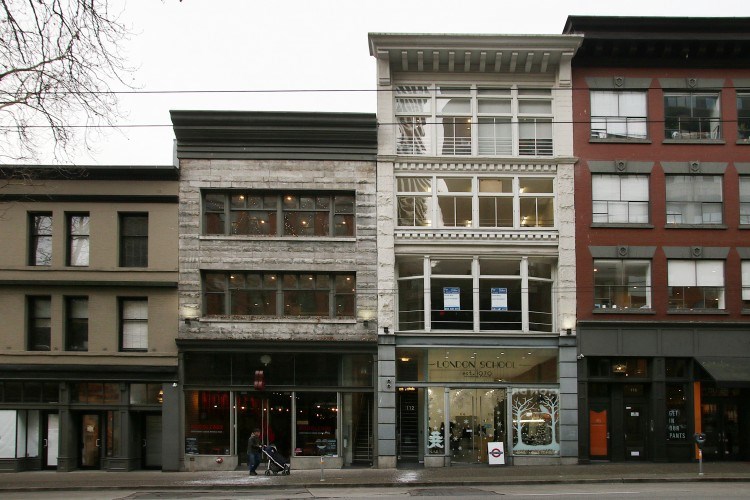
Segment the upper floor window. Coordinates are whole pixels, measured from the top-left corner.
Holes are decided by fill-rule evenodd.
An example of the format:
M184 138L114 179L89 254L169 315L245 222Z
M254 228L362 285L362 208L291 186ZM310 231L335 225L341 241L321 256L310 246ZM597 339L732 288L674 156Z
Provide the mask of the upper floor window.
M740 93L738 91L737 98L738 130L738 140L745 141L750 141L750 93L746 92Z
M722 224L723 216L722 175L666 175L666 223L675 225L682 224L704 225L709 224Z
M38 213L29 215L29 264L33 266L50 266L52 262L52 223L53 219L51 213Z
M750 225L750 176L740 176L739 179L740 211L740 224L746 225Z
M66 323L65 326L65 345L67 351L88 351L88 333L89 315L88 298L84 297L72 297L66 299L65 306Z
M647 128L647 91L591 91L591 137L603 139L644 139L648 137Z
M67 262L69 266L89 266L89 214L67 214L67 233L68 249Z
M354 235L354 224L355 199L352 193L255 192L205 192L203 196L204 218L204 234L263 236L298 236L302 237L337 236L349 237Z
M526 89L461 86L404 85L396 88L395 106L396 122L396 153L407 155L436 155L549 156L553 155L552 110L551 89Z
M593 174L592 179L592 197L593 223L602 223L644 224L649 222L649 175L623 175Z
M594 309L609 309L616 310L646 308L651 308L651 293L650 262L646 260L612 259L595 259L594 264Z
M552 332L552 307L553 263L545 259L519 259L407 257L397 261L398 279L398 314L400 330L441 330L496 331L500 330ZM425 298L429 296L429 311L425 310Z
M669 259L668 265L669 310L710 309L725 309L724 294L724 262L719 260L679 260Z
M743 308L750 309L750 261L742 261L741 266L741 270L742 292L741 294L742 298Z
M120 300L120 325L121 347L122 351L129 350L137 350L144 351L148 349L148 300L145 298L129 298Z
M718 139L722 138L721 129L720 101L718 92L664 92L665 134L665 139L693 139L697 140Z
M204 311L207 316L225 315L236 316L305 317L347 318L355 316L355 300L356 282L354 273L326 273L310 272L306 273L274 272L207 272L204 276Z
M506 176L500 177L468 176L464 177L442 176L422 176L418 177L397 177L397 226L487 228L491 227L524 228L555 227L555 204L554 177L522 177Z
M27 340L28 350L35 351L49 351L51 339L51 299L48 295L38 297L29 297L27 305L28 309L28 331Z
M148 214L120 214L120 267L148 267Z

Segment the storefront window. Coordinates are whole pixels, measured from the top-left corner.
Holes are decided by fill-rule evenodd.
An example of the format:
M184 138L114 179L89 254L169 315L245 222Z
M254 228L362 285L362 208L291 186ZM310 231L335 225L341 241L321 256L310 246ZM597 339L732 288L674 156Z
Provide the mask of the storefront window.
M110 404L116 404L120 403L120 395L119 384L113 383L78 383L73 385L71 401L77 403Z
M230 448L230 395L228 391L186 391L185 396L185 454L199 454L228 455Z
M342 372L342 380L341 385L345 387L373 387L373 356L368 354L361 355L344 355L342 358L343 367Z
M675 441L684 441L688 439L688 413L687 390L685 384L666 384L666 391L667 427L667 440L672 442Z
M432 329L437 330L473 330L473 317L474 301L472 271L472 261L463 259L449 260L431 260L431 313Z
M513 455L558 455L560 450L559 423L559 391L555 389L513 389L511 406L513 425Z
M338 409L337 396L335 392L320 393L315 392L311 393L296 393L296 443L295 456L337 455L337 433Z
M445 389L442 387L431 387L427 389L428 395L428 424L427 453L433 455L443 455L445 452L445 426L444 401Z
M140 384L134 383L130 385L130 404L136 405L144 405L161 404L163 401L163 395L162 384L157 383L153 384Z

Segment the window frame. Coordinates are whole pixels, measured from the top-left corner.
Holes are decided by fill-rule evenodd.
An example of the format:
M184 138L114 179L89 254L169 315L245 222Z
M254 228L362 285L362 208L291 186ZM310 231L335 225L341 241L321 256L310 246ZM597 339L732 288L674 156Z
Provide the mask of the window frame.
M89 297L85 296L66 296L64 304L65 308L64 315L65 313L65 351L70 352L88 352L90 309ZM86 317L72 317L73 305L74 301L85 301ZM78 327L86 332L73 332L76 329L75 320L80 320ZM75 347L73 342L83 340L83 347ZM74 334L83 337L80 339L72 339Z
M148 268L149 253L148 251L149 243L149 212L121 212L118 214L119 224L119 267L134 268ZM136 219L145 219L145 234L125 234L127 222ZM134 242L138 243L139 252L134 253L135 251L133 246L129 244ZM143 233L143 227L138 227L138 233Z
M629 89L625 90L607 89L591 89L589 93L590 109L590 135L591 139L604 140L629 141L643 141L649 139L648 120L648 90L643 90ZM596 114L594 99L595 94L609 94L617 97L617 113L614 115ZM644 116L632 115L621 112L623 106L621 98L627 95L640 96L643 100ZM624 123L625 127L625 134L623 135L610 132L610 119L613 119L612 123ZM629 125L631 122L635 124L642 123L645 130L644 134L629 133ZM603 131L595 127L595 119L604 120L604 127Z
M72 267L88 267L90 264L90 214L87 212L71 212L66 214L66 265ZM73 258L78 252L74 249L76 240L85 242L85 263L74 263ZM86 232L82 233L74 232L73 218L86 218L85 228Z
M721 94L719 90L702 89L694 91L676 91L664 90L663 95L664 123L664 141L695 141L702 142L723 140L721 105ZM703 117L695 117L696 107L695 98L716 97L716 104L717 116ZM688 115L684 116L679 114L670 115L667 100L671 98L685 98L689 98ZM683 131L680 127L684 119L686 123L694 122L698 124L698 131L689 130ZM703 131L703 122L708 123L708 131ZM676 121L677 128L669 127L672 121Z
M47 295L41 296L32 295L27 297L27 336L26 349L29 351L41 351L45 352L51 350L51 330L52 308L51 296ZM36 314L37 309L36 306L41 301L47 301L48 317L40 316ZM43 335L46 342L46 348L38 348L45 345L44 343L40 343L37 331L41 328L46 328L46 332ZM37 325L39 321L47 321L47 327Z
M218 190L204 189L201 193L202 221L201 236L223 236L250 238L356 238L356 191L346 191L250 190ZM252 222L261 219L248 219L248 232L235 231L237 226L235 214L248 213L268 213L268 225L274 227L265 234L258 232L252 235L249 229L251 223L258 228L258 224ZM288 221L290 217L302 217L307 214L311 214L310 225L313 229L313 234L289 234ZM247 206L249 200L254 198L269 199L275 199L273 207L253 209ZM210 210L208 197L223 197L223 208ZM312 198L314 207L303 207L299 201L303 198ZM322 222L327 229L327 234L315 234L317 225ZM209 232L209 228L223 225L222 232ZM235 197L242 200L246 206L240 207L232 201ZM318 199L327 198L327 207L318 206ZM297 207L290 207L288 203L292 198L297 199ZM328 213L325 221L316 215ZM351 199L351 209L347 208ZM265 220L261 220L260 224L265 224ZM217 217L215 221L208 219Z
M312 319L351 320L357 317L357 303L356 272L278 271L246 270L248 271L203 271L201 279L202 314L204 318L211 319L216 317L275 319L281 318L290 319ZM233 309L235 301L240 299L234 297L233 292L246 293L260 289L254 288L248 288L232 287L231 281L237 275L270 275L274 275L275 288L262 288L274 294L275 298L275 312L271 314L262 313L254 314L234 314ZM287 299L297 292L307 293L326 290L328 314L309 313L301 314L291 314L287 312ZM309 275L314 277L315 286L311 288L305 288L301 286L294 288L285 283L285 278L295 276L299 285L299 277ZM353 280L351 293L337 288L337 277L348 277ZM342 299L351 304L351 315L346 310L343 314L338 310L338 306ZM222 312L208 311L216 307L209 304L220 298L220 308ZM327 279L329 286L322 288L318 285L319 277ZM214 279L213 283L217 289L209 290L208 285L208 278Z
M148 297L118 297L118 304L119 334L119 346L121 352L147 352L149 347L149 304ZM141 345L137 347L130 347L126 346L126 339L129 335L126 331L128 325L145 325L145 345ZM133 318L126 318L126 304L130 303L145 304L145 317Z
M737 121L737 141L740 143L750 143L750 89L738 89L736 93Z
M514 156L549 157L555 154L554 114L555 100L551 87L519 86L515 84L503 86L435 83L431 84L403 83L395 86L393 94L395 154L400 155L433 156L480 156L485 157ZM469 140L461 141L461 147L445 145L444 120L466 119L470 123ZM454 111L441 109L438 103L451 98L460 100L469 99L469 110ZM537 109L526 112L522 111L523 103L549 103L549 112ZM510 102L509 112L499 109L487 109L480 111L482 103L499 103ZM521 131L525 125L532 125L533 134L522 142ZM493 136L482 133L483 125L493 125ZM508 131L504 125L510 125L510 136L497 130ZM547 129L551 137L544 137ZM465 93L457 92L466 89ZM491 143L492 147L485 147Z
M653 306L652 273L652 263L651 259L628 259L606 258L593 258L593 309L597 311L615 313L619 313L631 311L651 311ZM631 299L631 288L642 287L645 299L644 304L638 307L634 308L630 306L622 307L618 307L617 300L617 296L622 294L613 294L612 288L621 288L625 293L624 297ZM620 267L615 270L617 274L615 281L621 282L616 284L597 284L597 273L601 267L607 264L613 264ZM632 285L631 282L625 283L626 279L631 276L625 271L628 264L636 266L641 264L646 266L643 285ZM609 287L608 295L604 296L598 292L599 287ZM609 301L609 306L598 302L598 299L605 299Z
M52 212L30 212L28 218L29 227L28 236L29 251L28 254L28 265L38 267L48 267L52 265L53 254L54 218ZM39 231L40 224L36 222L38 218L49 218L49 232L44 232ZM40 260L40 253L42 250L39 246L40 241L48 241L49 255Z
M750 310L750 260L744 260L744 258L741 262L741 297L742 305L744 310Z
M726 264L724 260L718 259L684 259L675 258L667 260L667 287L668 313L693 311L704 312L722 312L726 310ZM697 267L706 267L721 264L721 285L715 285L697 284L705 281L709 274L699 272ZM687 295L691 288L697 289L703 296L703 307L686 307ZM718 307L706 307L707 300L716 300ZM708 297L706 293L712 291L716 292L716 298ZM696 284L676 284L675 281L686 283L690 282ZM682 307L678 305L678 300L682 302ZM675 269L681 266L682 270ZM692 267L692 274L690 271L689 267ZM682 298L676 298L679 294ZM671 273L670 269L674 269Z
M454 333L459 330L481 334L503 332L530 334L548 334L555 331L554 302L554 287L557 280L556 261L540 257L482 256L419 256L405 255L396 257L396 279L398 291L396 317L399 331L418 332ZM459 288L459 309L444 309L434 308L445 299L445 288ZM548 300L542 302L548 305L548 311L536 311L533 296L539 285L542 293L548 293ZM409 292L408 303L417 307L404 312L402 308L406 303L401 295L405 290ZM493 325L511 325L506 328L493 328ZM442 291L443 297L434 297Z
M725 207L724 200L724 176L720 174L677 174L667 173L665 177L665 221L667 227L692 226L716 227L723 228L725 223L724 212ZM671 193L672 198L670 198L670 186L674 186L673 180L679 179L690 180L692 191L691 196L694 198L698 197L700 193L696 193L698 185L696 179L704 180L711 177L714 181L719 180L718 184L720 188L720 201L695 199L688 201L684 200L674 199L675 195L685 194L685 189L678 189ZM693 208L700 207L701 222L682 222L687 212L689 216L691 206ZM720 209L718 213L721 219L717 222L706 221L706 217L717 212L706 211L704 207L708 205L718 205ZM682 205L682 210L676 211L675 209L678 205ZM680 222L675 222L675 217L680 217ZM670 214L670 205L673 208ZM693 212L698 213L694 209Z
M396 198L394 219L398 228L416 228L480 230L513 229L551 230L556 228L558 219L557 206L557 177L547 175L509 174L505 175L477 174L446 174L423 175L399 174L396 178ZM451 198L471 198L471 215L470 224L459 224L457 219L454 225L442 223L443 219L440 200ZM509 225L486 225L480 217L488 199L495 199L493 219L497 222L501 217L504 222L508 220L507 216L498 215L498 200L504 205L503 214L508 208L507 200L511 200L512 211ZM439 192L440 179L471 179L471 192ZM399 191L399 186L404 186L407 179L420 179L429 180L430 190L425 192ZM502 187L509 181L512 189L498 192L488 191L481 191L483 181L500 181ZM429 211L422 220L425 224L417 224L415 198L425 198L425 209ZM524 183L539 183L542 181L551 183L551 192L533 191L524 190ZM551 223L546 223L548 212L540 212L540 200L551 200ZM530 203L533 203L533 222L523 218ZM404 225L399 223L410 218L414 221L414 225ZM407 213L411 205L411 214Z
M650 224L651 220L650 185L650 174L616 174L595 172L591 174L592 216L592 224L623 225ZM623 193L630 190L623 190L623 180L628 179L644 181L640 178L645 178L645 191L646 201L635 198L631 199L623 199ZM619 196L618 199L611 199L597 194L596 189L597 179L605 181L608 179L617 179ZM626 204L627 208L627 221L611 220L611 218L617 215L610 207L610 203L615 204ZM646 210L646 220L631 220L640 216L632 214L631 204L645 204ZM605 203L606 211L597 211L597 206L600 206ZM607 221L597 220L602 217L606 217ZM596 199L599 196L603 199Z

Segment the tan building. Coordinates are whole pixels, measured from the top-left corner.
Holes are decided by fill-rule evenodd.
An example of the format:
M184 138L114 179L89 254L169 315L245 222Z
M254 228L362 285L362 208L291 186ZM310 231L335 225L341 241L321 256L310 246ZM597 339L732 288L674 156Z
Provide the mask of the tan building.
M105 166L66 168L42 166L4 167L0 170L0 393L0 470L14 471L49 468L66 471L82 468L124 470L153 467L169 470L178 467L176 426L167 422L171 409L177 409L177 355L174 339L177 329L177 168L172 166L134 167Z

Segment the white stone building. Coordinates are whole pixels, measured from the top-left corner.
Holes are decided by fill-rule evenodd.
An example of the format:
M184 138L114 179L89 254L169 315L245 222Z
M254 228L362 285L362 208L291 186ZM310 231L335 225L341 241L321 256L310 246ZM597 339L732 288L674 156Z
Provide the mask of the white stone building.
M576 36L544 36L369 34L370 54L377 59L378 120L377 219L378 235L378 467L393 467L398 463L423 461L426 466L444 466L454 463L487 463L490 452L514 464L570 463L577 459L577 424L575 313L575 272L571 60L582 39Z

